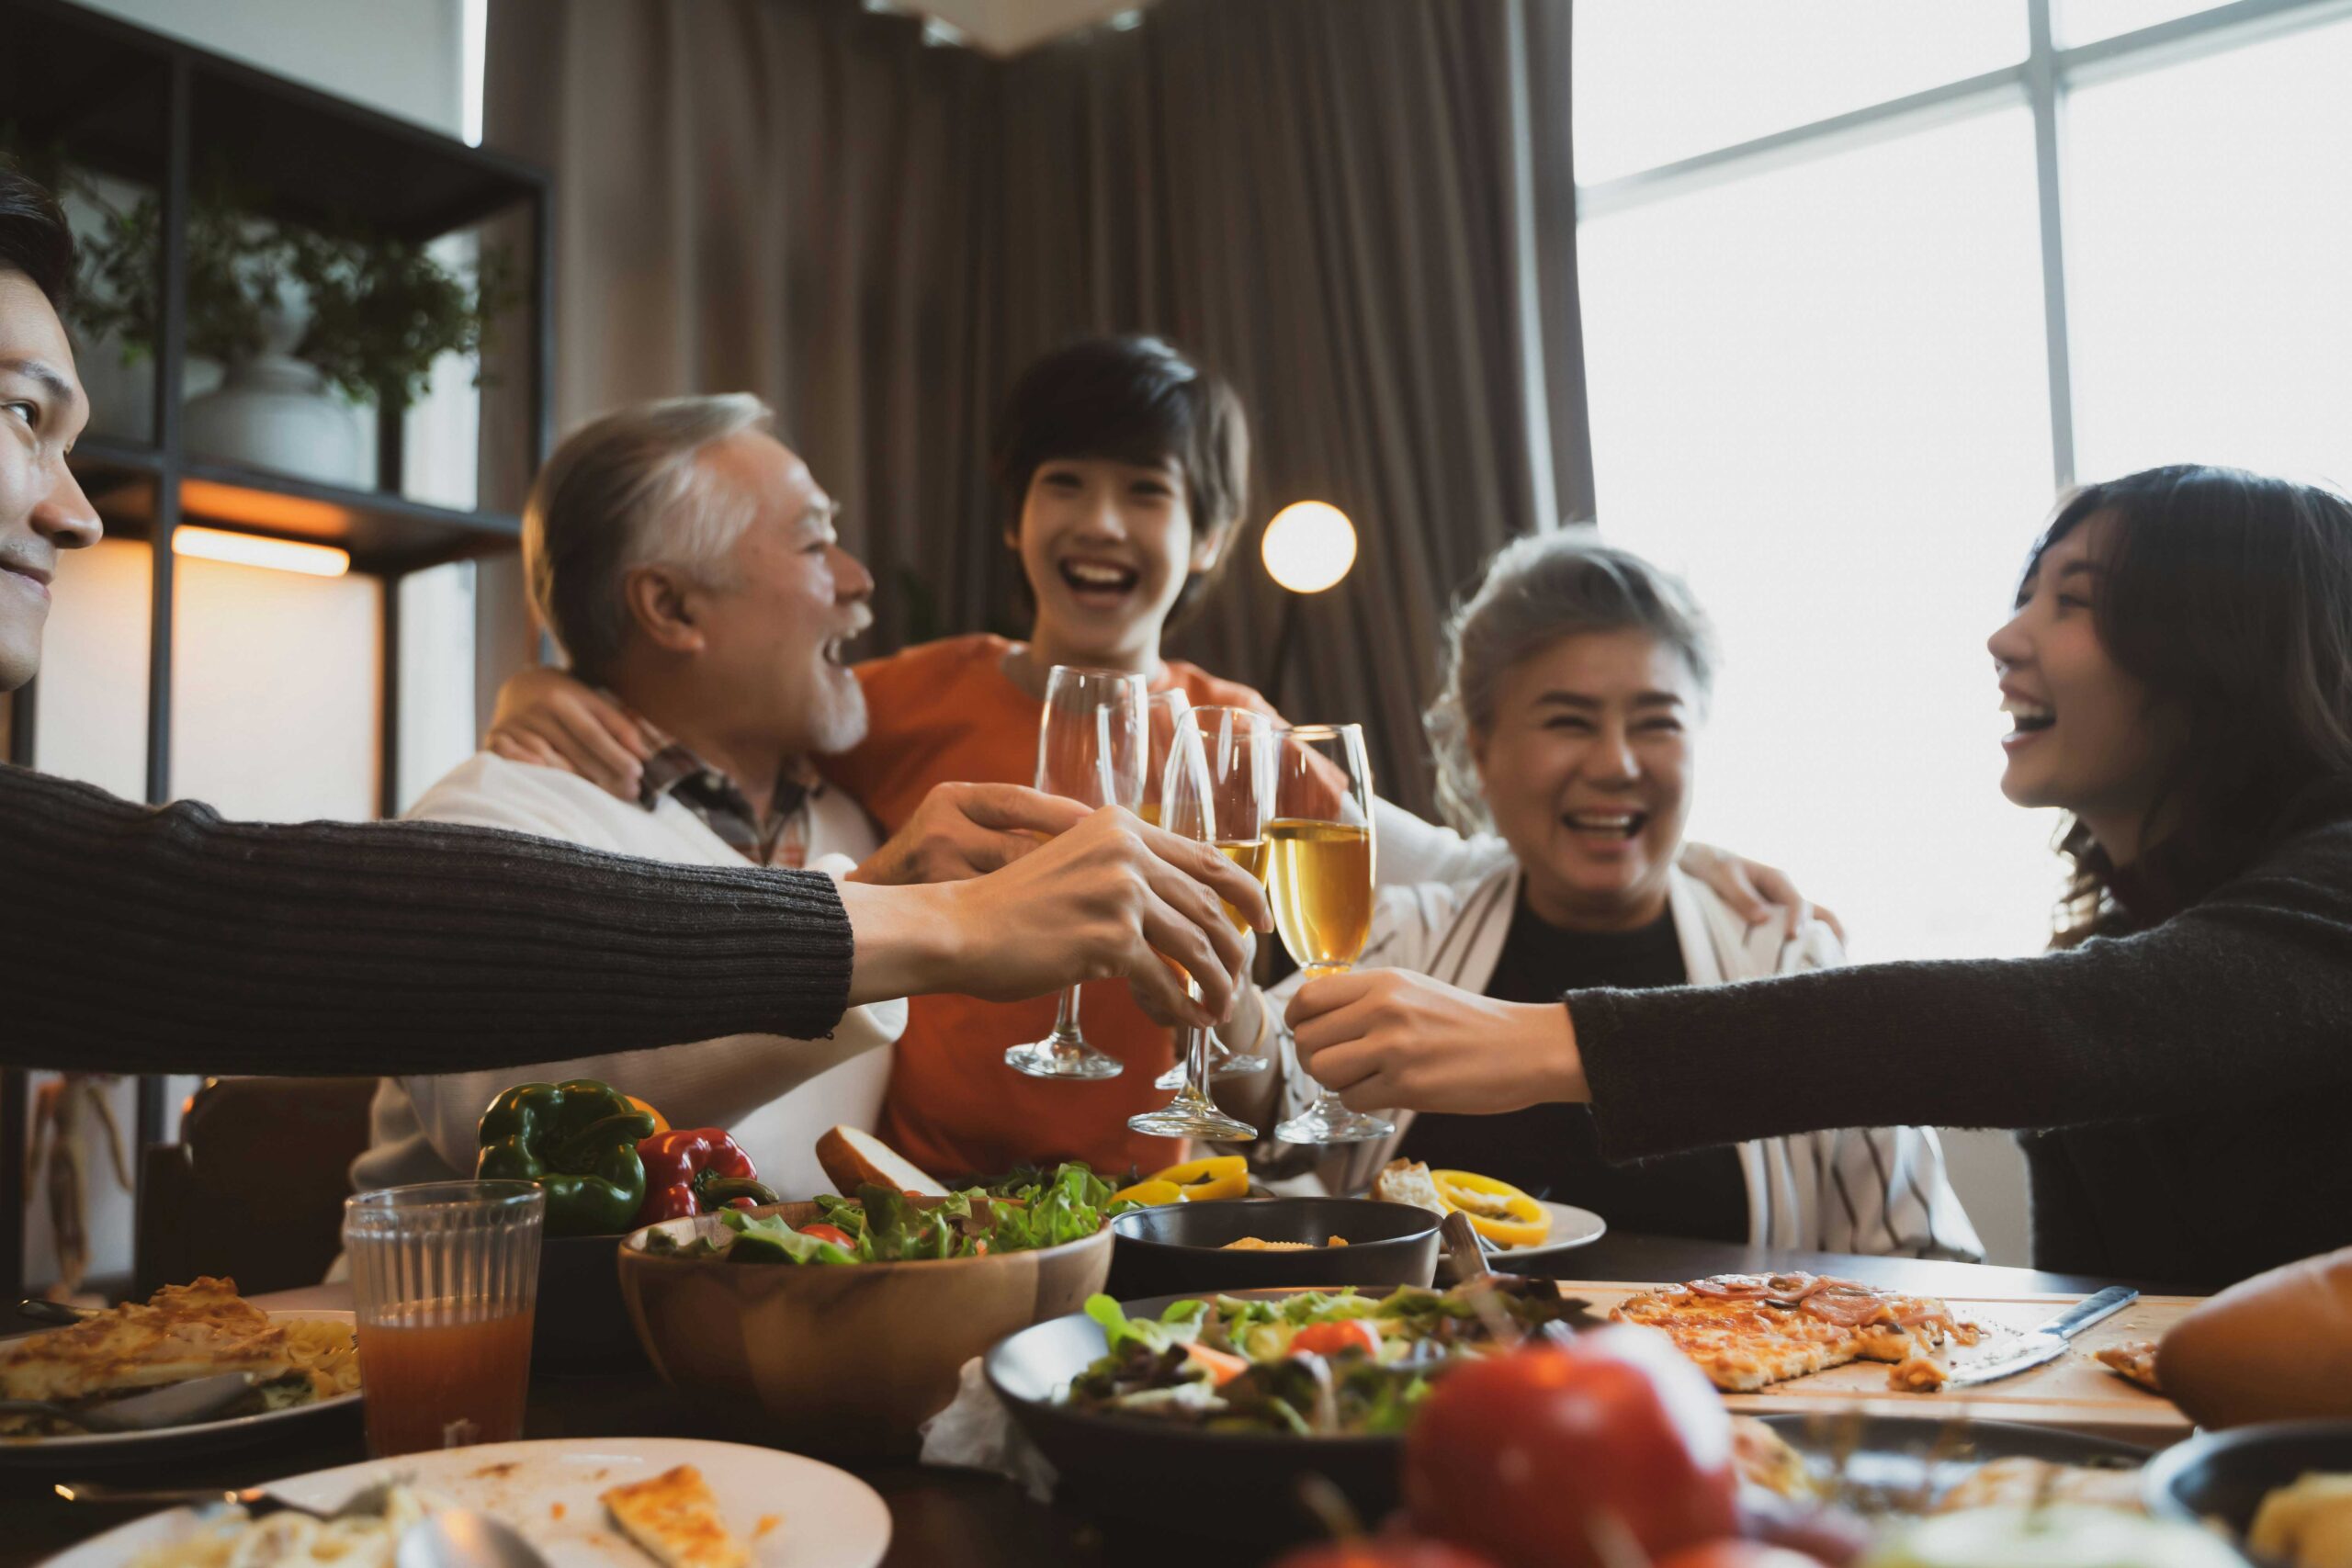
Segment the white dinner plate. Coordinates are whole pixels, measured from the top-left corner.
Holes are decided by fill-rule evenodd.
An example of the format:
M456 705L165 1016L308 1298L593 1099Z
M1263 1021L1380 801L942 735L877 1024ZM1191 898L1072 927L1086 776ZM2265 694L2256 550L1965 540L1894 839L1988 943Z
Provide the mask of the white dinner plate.
M385 1476L397 1476L447 1503L492 1514L522 1532L555 1568L650 1568L650 1560L615 1531L599 1498L602 1492L686 1464L696 1466L715 1493L729 1529L747 1545L758 1568L875 1568L886 1552L892 1530L888 1506L871 1486L842 1471L795 1453L730 1443L681 1438L582 1438L507 1443L421 1453L316 1472L268 1483L290 1502L329 1507ZM122 1568L151 1546L164 1545L200 1528L198 1514L182 1507L129 1523L49 1560L44 1568Z
M1521 1265L1547 1259L1598 1240L1606 1233L1606 1222L1597 1213L1581 1208L1547 1201L1539 1201L1553 1221L1551 1231L1540 1246L1489 1253L1489 1265L1500 1271L1524 1271Z
M277 1438L305 1422L341 1416L356 1419L362 1394L354 1393L253 1415L135 1432L74 1434L43 1437L0 1437L0 1467L97 1462L146 1461L199 1449L209 1451ZM296 1310L270 1312L273 1321L322 1320L354 1325L356 1320L351 1311Z

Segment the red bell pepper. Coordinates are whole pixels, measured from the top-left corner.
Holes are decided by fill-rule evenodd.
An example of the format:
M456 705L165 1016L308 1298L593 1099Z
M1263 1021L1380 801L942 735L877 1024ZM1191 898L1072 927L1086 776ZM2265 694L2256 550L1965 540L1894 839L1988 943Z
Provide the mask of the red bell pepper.
M672 1129L641 1141L637 1147L646 1171L646 1198L635 1220L639 1225L698 1215L723 1207L749 1208L778 1201L775 1192L758 1181L752 1162L722 1129Z

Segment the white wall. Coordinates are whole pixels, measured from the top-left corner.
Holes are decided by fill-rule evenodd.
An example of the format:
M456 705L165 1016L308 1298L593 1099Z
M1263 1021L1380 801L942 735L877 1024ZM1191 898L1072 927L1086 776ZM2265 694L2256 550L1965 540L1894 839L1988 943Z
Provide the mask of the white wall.
M463 131L462 0L80 0L90 6L302 83L457 136Z

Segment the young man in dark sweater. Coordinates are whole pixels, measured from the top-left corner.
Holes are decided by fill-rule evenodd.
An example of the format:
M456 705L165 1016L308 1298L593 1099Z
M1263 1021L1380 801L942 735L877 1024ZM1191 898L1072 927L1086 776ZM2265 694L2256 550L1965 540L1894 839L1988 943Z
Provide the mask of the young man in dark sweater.
M424 824L232 825L202 806L137 807L86 786L0 765L0 1064L106 1071L434 1072L520 1064L752 1032L821 1037L851 1004L938 989L1008 998L1046 994L1076 981L1124 975L1166 1015L1210 1022L1228 1006L1242 952L1219 899L1268 924L1261 889L1206 846L1024 790L960 787L927 804L900 863L922 886L838 885L823 874L689 867L626 859L512 833ZM37 185L0 166L0 693L21 687L37 672L58 554L96 543L101 525L67 464L88 412L58 308L74 271L73 241L54 200ZM1204 1000L1188 1000L1159 956L1164 952L1197 978Z

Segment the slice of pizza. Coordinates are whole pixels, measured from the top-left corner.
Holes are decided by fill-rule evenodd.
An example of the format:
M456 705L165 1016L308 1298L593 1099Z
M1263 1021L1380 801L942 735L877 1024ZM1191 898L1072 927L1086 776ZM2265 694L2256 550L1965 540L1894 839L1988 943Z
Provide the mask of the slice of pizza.
M694 1465L681 1465L656 1476L607 1490L599 1495L617 1526L640 1549L666 1568L746 1568L751 1561L749 1550L726 1529L716 1497L702 1473Z
M232 1280L206 1277L185 1286L166 1286L145 1303L126 1303L70 1326L26 1337L0 1348L0 1397L65 1402L127 1393L218 1373L244 1371L264 1382L292 1371L285 1331L263 1311L239 1296Z
M1850 1281L1804 1274L1719 1276L1635 1294L1610 1313L1612 1319L1659 1328L1724 1392L1747 1392L1860 1359L1892 1362L1890 1385L1913 1392L1940 1389L1950 1373L1940 1353L1948 1344L1972 1344L1977 1337L1973 1326L1957 1320L1939 1299L1899 1295Z
M2153 1393L2163 1393L2156 1371L2156 1342L2151 1339L2126 1342L2106 1347L2093 1353L2098 1362L2118 1375Z

